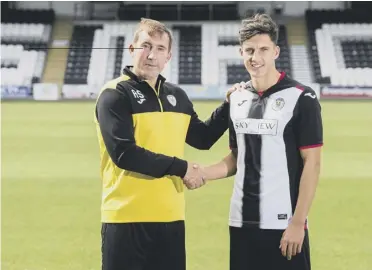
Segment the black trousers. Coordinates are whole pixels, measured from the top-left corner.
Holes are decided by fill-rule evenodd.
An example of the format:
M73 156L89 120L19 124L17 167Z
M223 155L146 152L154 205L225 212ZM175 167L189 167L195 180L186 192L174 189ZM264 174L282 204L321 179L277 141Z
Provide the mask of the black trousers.
M305 237L301 253L293 256L291 260L287 260L282 254L280 248L279 250L280 242L284 230L274 230L254 229L230 227L230 270L311 270L310 257L310 251L308 231L305 229Z
M175 221L177 222L161 223L106 223L102 224L102 270L186 270L185 230L185 226L184 221Z

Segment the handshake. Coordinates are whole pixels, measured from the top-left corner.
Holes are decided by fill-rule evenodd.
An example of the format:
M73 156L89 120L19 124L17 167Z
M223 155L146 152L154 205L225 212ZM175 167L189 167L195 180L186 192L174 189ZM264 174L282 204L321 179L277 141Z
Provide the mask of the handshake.
M187 171L183 179L183 181L186 187L190 190L199 188L206 184L207 177L206 176L206 170L202 169L199 164L193 163L188 162L188 166Z

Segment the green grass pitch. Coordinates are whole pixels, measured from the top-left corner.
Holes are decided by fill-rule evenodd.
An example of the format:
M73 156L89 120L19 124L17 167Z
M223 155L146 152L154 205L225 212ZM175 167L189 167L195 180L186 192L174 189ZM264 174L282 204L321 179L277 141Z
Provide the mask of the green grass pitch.
M81 270L100 269L100 189L98 148L93 118L94 102L37 103L25 102L4 102L2 106L2 250L2 270ZM313 270L369 270L372 264L372 106L369 102L328 102L322 102L325 140L321 178L316 197L310 216L310 233ZM198 190L187 192L187 236L188 270L228 270L228 228L227 223L230 197L232 190L233 179L225 179L210 184ZM228 153L227 134L209 151L199 151L186 147L186 159L207 164L218 161ZM214 102L195 102L195 108L202 119L206 119L218 103Z

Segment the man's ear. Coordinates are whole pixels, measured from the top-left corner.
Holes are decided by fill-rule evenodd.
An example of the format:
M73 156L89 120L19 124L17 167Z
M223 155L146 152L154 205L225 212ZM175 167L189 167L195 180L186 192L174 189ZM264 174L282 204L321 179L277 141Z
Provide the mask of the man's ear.
M279 57L280 53L280 48L281 47L277 46L275 48L275 60Z
M167 57L167 62L171 59L172 55L172 53L170 50Z
M133 44L130 44L129 47L129 51L131 55L134 53L134 48Z
M243 55L243 51L241 46L239 49L239 52L242 57Z

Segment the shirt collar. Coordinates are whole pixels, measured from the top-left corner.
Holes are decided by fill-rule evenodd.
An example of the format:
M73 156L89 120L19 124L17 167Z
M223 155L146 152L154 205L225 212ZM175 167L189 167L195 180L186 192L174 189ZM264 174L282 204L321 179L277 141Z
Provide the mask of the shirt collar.
M255 89L254 90L251 79L248 83L248 88L250 91L255 93L259 95L260 96L268 96L287 87L287 83L288 84L285 79L287 78L287 74L284 72L280 72L280 76L277 82L272 86L266 90L260 92Z

